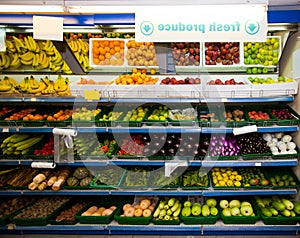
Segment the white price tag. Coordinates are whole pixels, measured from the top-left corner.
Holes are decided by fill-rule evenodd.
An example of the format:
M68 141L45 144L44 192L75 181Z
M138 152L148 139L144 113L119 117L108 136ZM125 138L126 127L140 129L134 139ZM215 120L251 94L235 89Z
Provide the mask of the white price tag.
M5 41L6 37L6 32L4 28L0 28L0 52L5 52L6 50L6 45Z
M36 102L37 99L35 98L31 98L30 101L35 102Z
M233 128L233 134L236 135L246 134L248 133L257 132L257 126L255 125L251 125L253 126L246 126L238 128Z
M255 163L255 166L259 167L263 164L260 163Z
M35 39L46 40L50 40L63 41L63 22L64 18L60 17L39 16L33 16L33 38Z
M9 132L9 128L4 128L3 127L2 132L7 132L5 133Z

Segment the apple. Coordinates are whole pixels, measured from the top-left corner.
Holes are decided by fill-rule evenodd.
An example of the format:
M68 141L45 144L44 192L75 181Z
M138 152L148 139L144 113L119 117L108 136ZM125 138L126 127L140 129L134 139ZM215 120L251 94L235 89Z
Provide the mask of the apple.
M199 216L201 213L201 206L197 204L193 204L191 211L191 213L195 216Z
M231 209L229 208L224 208L222 211L223 216L231 216Z
M253 213L253 209L251 205L251 203L249 207L249 205L245 205L240 208L240 211L243 216L251 216Z
M239 200L233 199L235 200L231 200L229 203L229 207L231 208L235 207L240 208L241 204Z
M191 207L192 205L193 204L189 201L185 201L183 205L185 207Z
M227 200L221 200L219 204L221 208L226 209L224 208L228 208L229 204Z
M182 216L183 216L187 217L191 215L191 211L192 211L190 207L186 206L182 209L182 213L181 211Z
M211 207L210 209L210 213L213 217L214 216L218 215L218 209L215 207Z
M241 208L243 206L251 206L251 204L249 202L245 201L244 200L241 204Z
M216 199L212 198L210 198L206 200L206 204L210 207L214 207L218 204L217 203Z
M240 209L237 207L232 207L231 210L231 215L234 216L239 216L240 214Z

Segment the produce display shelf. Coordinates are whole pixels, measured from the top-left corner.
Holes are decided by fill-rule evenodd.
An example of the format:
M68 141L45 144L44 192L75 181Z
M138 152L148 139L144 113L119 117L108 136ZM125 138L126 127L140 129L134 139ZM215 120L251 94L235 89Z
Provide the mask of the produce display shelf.
M188 166L216 167L272 167L293 166L297 166L299 160L295 159L290 159L272 160L274 159L266 160L222 160L218 161L202 160L204 161L196 160L188 161ZM165 160L132 160L94 160L76 161L73 163L59 163L59 166L75 166L73 167L86 166L90 167L97 166L105 166L109 165L128 166L134 166L138 164L140 166L165 166ZM29 165L34 161L32 160L20 160L0 159L0 165L4 166ZM42 161L51 163L54 161L46 161Z
M88 127L68 127L60 127L66 129L71 129L71 128L75 129L80 133L89 133L93 132L98 133L128 133L129 130L132 133L160 133L164 132L173 133L203 133L207 134L216 133L222 134L229 133L233 133L233 128L200 127L180 127L168 126L164 127L164 126L159 127L153 126L154 127L149 126L135 127L94 127L96 126ZM44 127L4 127L0 128L0 132L7 133L17 133L15 132L24 133L52 133L53 127L48 127L42 126ZM299 130L299 127L296 125L292 125L290 126L277 126L261 127L257 127L257 132L262 133L271 132L269 133L284 132L295 132Z

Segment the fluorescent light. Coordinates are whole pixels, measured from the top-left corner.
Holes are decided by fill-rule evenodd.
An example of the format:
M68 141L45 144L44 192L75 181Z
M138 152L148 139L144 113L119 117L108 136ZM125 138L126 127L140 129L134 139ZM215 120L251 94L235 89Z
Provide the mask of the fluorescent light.
M137 11L142 11L147 9L147 7L153 7L153 5L150 5L146 6L69 6L68 9L70 13L83 13L81 14L88 13L134 13ZM236 9L232 12L236 11L240 12L241 9L245 9L245 11L254 10L259 9L257 8L263 7L266 11L267 9L267 5L252 5L248 4L250 5L231 5L232 9ZM199 5L195 5L195 7L202 7ZM206 4L208 5L203 5L204 7L210 5ZM162 6L163 5L159 5L158 8Z
M64 6L59 6L41 5L0 5L0 12L3 13L63 13L65 9Z

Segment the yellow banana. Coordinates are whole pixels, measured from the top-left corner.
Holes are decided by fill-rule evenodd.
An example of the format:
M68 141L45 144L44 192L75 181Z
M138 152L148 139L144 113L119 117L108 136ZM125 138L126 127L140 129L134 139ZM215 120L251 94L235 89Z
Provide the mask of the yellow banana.
M33 61L33 59L29 60L22 60L21 58L21 63L24 65L28 65L26 66L32 65Z
M83 64L84 59L83 58L83 54L79 54L78 62L81 64Z
M65 78L60 75L59 75L57 79L54 84L54 90L57 92L61 92L67 90L68 86L68 84Z
M38 53L42 50L41 49L39 43L37 41L33 39L35 42L36 47L35 52Z
M15 53L16 51L16 49L13 43L12 42L12 41L6 39L5 42L6 42L6 46L8 50L7 49L8 52Z
M2 67L3 68L6 63L7 58L5 57L5 53L4 52L0 52L0 67Z
M82 50L81 44L77 39L75 42L77 44L77 48L78 48L77 50L80 54Z
M29 84L31 89L35 89L39 88L39 84L36 79L35 77L31 76L30 76L29 80Z
M48 85L46 89L41 91L42 94L51 94L55 93L54 86L54 82L50 80L49 79Z
M71 40L71 49L73 52L77 52L78 51L78 47L75 41L76 40Z
M13 37L13 41L14 39L15 46L18 52L23 52L23 49L27 48L25 47L23 41L20 39L14 36Z
M82 54L87 55L89 51L89 47L88 43L81 39L78 39L78 40L81 44Z
M71 95L69 86L65 91L58 92L56 93L60 96L66 96Z
M30 51L32 51L32 47L31 46L28 38L26 37L24 37L24 44L26 48Z
M22 63L21 62L19 58L19 57L18 53L14 53L16 54L13 54L13 58L11 62L10 66L15 68L20 67Z
M10 84L6 84L2 81L5 79L0 79L0 92L7 92L11 90L12 89L12 85Z
M34 53L30 51L27 52L19 56L21 60L26 61L32 61L34 56Z
M37 44L35 40L34 40L32 36L29 36L27 37L31 48L31 52L32 51L36 52L37 48Z
M10 77L8 79L10 83L10 85L11 83L13 87L18 87L18 83L14 78Z
M46 85L41 79L39 83L38 86L39 84L38 88L34 89L31 89L29 92L29 93L34 94L40 93L48 87L47 83Z
M50 70L53 72L57 72L61 69L61 65L59 65L54 67Z
M11 60L11 58L6 54L5 53L6 62L4 66L2 67L5 69L6 69L10 66Z

